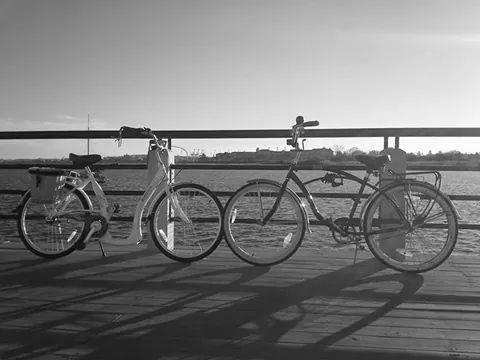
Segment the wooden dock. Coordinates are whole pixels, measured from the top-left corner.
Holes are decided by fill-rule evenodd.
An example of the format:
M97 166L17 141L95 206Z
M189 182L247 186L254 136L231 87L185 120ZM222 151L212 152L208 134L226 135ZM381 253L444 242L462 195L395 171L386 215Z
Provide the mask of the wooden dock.
M224 245L208 258L190 265L175 263L156 251L121 247L109 247L108 257L102 259L95 243L85 250L55 261L45 261L28 252L18 243L0 244L0 359L307 359L395 359L480 358L480 257L453 257L438 269L419 275L401 274L383 267L364 250L355 265L352 250L301 249L289 261L270 268L250 266L236 259Z

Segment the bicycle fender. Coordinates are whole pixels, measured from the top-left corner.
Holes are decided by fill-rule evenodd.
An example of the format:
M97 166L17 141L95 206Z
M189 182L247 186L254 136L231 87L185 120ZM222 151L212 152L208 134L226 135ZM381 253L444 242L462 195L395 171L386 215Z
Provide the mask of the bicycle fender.
M361 231L363 231L363 220L365 215L366 209L368 205L377 194L377 192L372 192L365 201L361 209L359 216L360 223L359 226Z
M83 189L78 188L74 189L77 191L86 199L89 209L93 209L93 205L91 200L90 198Z
M281 187L282 186L281 183L278 182L270 179L260 178L256 178L258 179L252 179L247 181L247 183L267 183Z
M399 181L402 183L417 183L426 186L430 187L432 191L434 191L438 193L440 193L445 196L445 197L454 211L458 221L462 219L454 203L450 200L449 196L433 185L427 182L416 180L406 179ZM389 187L391 186L390 184Z
M28 195L31 193L31 189L28 189L22 196L16 208L12 210L12 213L18 213L19 209L24 206L27 200ZM80 195L84 197L87 202L89 209L93 209L93 205L90 198L83 189L77 188L76 189L80 194ZM73 188L73 185L66 183L64 186Z
M388 191L389 189L399 185L400 184L411 184L416 183L428 187L433 191L443 194L446 198L454 211L457 219L461 219L460 215L456 207L447 195L442 193L441 191L431 184L423 181L408 179L403 179L393 182L386 186L381 188L380 191ZM379 192L375 192L370 195L362 209L362 213L363 213L368 204L374 197L379 196Z
M310 233L311 233L311 229L310 228L308 212L307 212L305 204L302 202L300 198L295 192L288 188L284 190L289 193L298 203L304 215L306 222L306 230ZM252 179L247 181L247 183L265 183L273 185L280 187L282 187L282 184L274 180L261 178L256 178L258 179Z

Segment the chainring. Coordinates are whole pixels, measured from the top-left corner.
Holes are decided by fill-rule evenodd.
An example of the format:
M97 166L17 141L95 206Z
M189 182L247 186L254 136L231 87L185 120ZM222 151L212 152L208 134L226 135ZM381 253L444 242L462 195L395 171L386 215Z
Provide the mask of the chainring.
M96 221L100 222L101 225L101 229L95 232L92 236L92 237L96 237L100 238L107 232L108 228L108 223L106 219L102 216L98 214L91 214L87 216L85 223L88 228L90 228L91 224Z
M346 217L337 218L334 222L337 226L349 233L349 235L343 235L339 232L334 229L331 229L332 235L335 241L340 244L344 245L348 244L353 243L352 236L353 234L353 239L356 239L357 230L353 224L352 224L350 219Z

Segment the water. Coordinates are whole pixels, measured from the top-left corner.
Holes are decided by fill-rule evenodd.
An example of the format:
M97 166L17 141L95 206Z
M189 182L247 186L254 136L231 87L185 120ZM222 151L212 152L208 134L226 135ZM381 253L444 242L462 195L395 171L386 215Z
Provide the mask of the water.
M282 181L287 171L241 170L181 170L176 178L176 182L189 181L199 183L214 191L233 191L253 178L264 178L278 181ZM480 172L443 172L442 177L442 192L451 195L475 195L480 194ZM106 190L142 190L147 186L146 170L105 170L101 173L107 177L107 182L101 186ZM353 200L347 199L333 199L317 198L315 201L320 213L334 219L347 215ZM0 189L28 189L30 178L26 170L0 170ZM480 254L480 232L472 230L460 230L455 252L462 254ZM324 227L314 226L311 234L307 233L302 246L307 246L319 248L328 247L337 247L328 229ZM454 201L460 217L459 223L480 223L480 201ZM358 185L351 182L345 182L344 186L333 188L329 185L315 182L308 189L313 192L333 192L337 193L354 192L358 191ZM139 198L138 196L109 196L109 201L118 202L122 207L119 216L127 216L132 215ZM14 220L5 220L0 229L0 241L19 241ZM9 213L15 208L20 198L16 195L1 195L0 211L4 214ZM304 180L322 176L325 172L319 171L299 171L298 176ZM127 237L130 223L117 223L114 231ZM224 206L228 198L221 196L220 200ZM428 181L432 180L429 176L425 176L421 179ZM363 172L353 172L358 176L363 176ZM314 219L310 211L310 219Z

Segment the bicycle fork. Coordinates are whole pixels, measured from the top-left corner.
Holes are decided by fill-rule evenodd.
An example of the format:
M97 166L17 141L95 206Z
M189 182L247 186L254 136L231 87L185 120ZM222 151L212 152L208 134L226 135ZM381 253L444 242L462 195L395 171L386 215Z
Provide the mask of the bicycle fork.
M173 209L174 214L180 218L183 223L188 224L192 224L191 220L184 211L181 206L178 199L177 195L173 191L170 186L166 193L167 198ZM159 228L159 233L167 245L167 250L174 250L174 240L173 236L166 234L163 229Z

